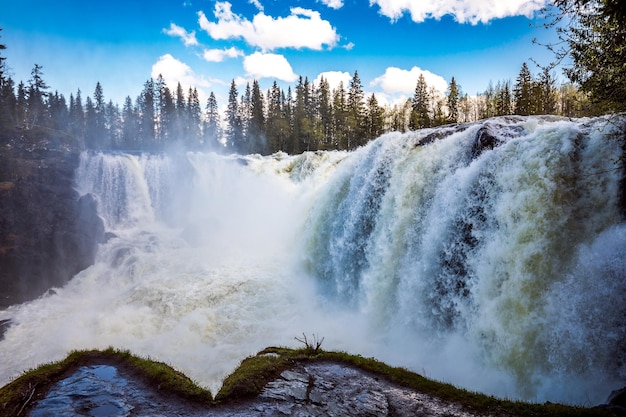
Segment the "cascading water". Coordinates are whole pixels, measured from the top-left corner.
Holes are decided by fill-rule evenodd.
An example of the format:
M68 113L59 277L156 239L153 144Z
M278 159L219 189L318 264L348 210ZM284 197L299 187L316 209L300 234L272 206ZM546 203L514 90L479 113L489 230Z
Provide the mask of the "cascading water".
M594 404L604 401L611 390L626 384L626 230L619 208L621 142L610 119L568 121L534 117L493 119L479 123L384 136L355 151L308 153L299 156L229 157L196 153L165 155L83 154L76 178L79 193L94 193L112 238L100 248L96 263L65 286L40 299L0 312L0 318L13 322L0 343L0 383L39 363L62 358L70 349L116 347L168 362L216 393L223 378L245 357L268 345L297 345L293 336L315 333L325 338L324 346L375 357L470 389L520 399Z

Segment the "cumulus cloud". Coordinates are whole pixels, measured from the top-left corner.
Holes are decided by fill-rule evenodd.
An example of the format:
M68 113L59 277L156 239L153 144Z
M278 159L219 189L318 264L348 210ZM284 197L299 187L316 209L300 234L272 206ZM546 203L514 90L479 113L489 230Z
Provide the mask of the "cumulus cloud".
M191 87L201 88L204 87L210 87L211 83L201 76L197 74L186 64L176 59L170 54L164 54L152 67L151 76L155 79L160 75L162 75L168 87L174 91L179 81L181 85L185 90Z
M347 89L352 78L351 74L347 72L333 71L328 71L319 74L314 81L315 85L319 86L322 77L327 81L331 89L332 90L336 89L342 81L345 89Z
M172 22L169 29L163 29L163 32L171 36L176 37L180 37L183 41L186 46L194 46L199 44L195 36L195 31L188 32L183 28L173 23Z
M335 9L339 9L339 8L343 7L343 0L321 0L321 2L327 6L327 7Z
M413 94L420 74L423 74L425 80L428 86L432 87L444 94L448 87L446 80L442 77L427 70L414 66L410 70L406 70L395 67L388 67L384 74L374 79L369 85L374 86L378 85L384 93L392 95L395 94Z
M250 45L260 48L264 51L270 51L279 48L306 48L320 51L325 45L330 48L334 47L339 40L339 36L329 22L322 19L319 12L299 7L293 7L289 16L276 18L266 15L262 11L256 14L251 21L233 12L231 3L218 1L215 5L214 14L216 22L209 21L203 12L198 12L200 27L216 40L243 39Z
M243 52L234 47L227 48L221 49L205 49L203 53L203 57L206 61L213 62L221 62L228 58L235 58L239 56L244 56Z
M256 79L265 78L274 78L289 82L293 82L299 78L293 71L291 66L287 60L283 55L277 54L256 52L246 57L245 56L243 64L245 70L248 75Z
M522 15L530 17L537 11L546 6L548 0L509 0L505 1L499 0L423 0L419 1L409 0L370 0L370 6L375 4L379 6L381 14L393 20L397 20L406 13L410 14L412 20L418 23L430 18L439 19L445 15L452 15L457 22L476 24L480 22L486 23L493 19Z

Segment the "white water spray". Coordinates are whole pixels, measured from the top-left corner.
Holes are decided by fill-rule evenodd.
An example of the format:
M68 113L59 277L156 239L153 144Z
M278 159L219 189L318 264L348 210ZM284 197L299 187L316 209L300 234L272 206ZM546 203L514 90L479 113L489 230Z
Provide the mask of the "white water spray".
M95 193L108 230L116 235L101 247L95 264L75 277L69 284L38 300L1 311L0 318L13 322L0 345L0 384L30 367L64 357L71 349L117 347L167 362L216 393L224 377L245 357L269 345L297 346L294 336L315 333L326 338L323 347L371 356L474 390L520 399L600 403L611 390L626 383L626 306L626 226L620 223L618 193L622 173L614 162L621 152L619 140L609 139L613 127L602 119L574 122L510 118L463 126L387 135L352 153L309 153L295 157L279 154L269 157L228 157L196 153L169 155L83 154L76 177L79 193Z

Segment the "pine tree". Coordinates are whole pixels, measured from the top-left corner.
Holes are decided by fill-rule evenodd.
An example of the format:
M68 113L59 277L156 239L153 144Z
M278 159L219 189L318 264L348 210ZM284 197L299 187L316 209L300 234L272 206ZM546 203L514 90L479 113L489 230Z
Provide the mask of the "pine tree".
M459 118L459 104L460 90L458 86L454 77L452 77L447 93L448 120L452 123L457 123Z
M205 112L205 118L203 128L203 144L205 149L220 149L220 139L221 135L220 118L217 100L214 93L211 92L207 101Z
M39 127L47 127L48 115L46 114L47 108L45 101L48 93L45 91L49 88L43 80L42 66L36 64L31 72L31 78L29 82L27 93L27 128L31 129L36 126Z
M348 129L347 136L347 148L350 149L361 146L365 143L363 123L364 115L364 91L357 71L355 71L350 83L347 96L347 125Z
M202 110L197 89L190 87L188 93L188 100L187 104L188 114L188 125L186 142L188 149L196 149L200 148L202 139L201 136L201 132Z
M238 96L237 88L234 79L233 79L230 87L227 108L225 112L226 122L225 140L227 149L231 151L240 153L244 151L242 123L239 113Z
M338 86L333 93L333 118L334 144L336 148L343 150L349 148L348 137L348 114L346 92L342 81L341 80Z
M103 89L99 81L97 83L94 92L94 96L93 100L94 108L93 120L89 121L94 125L91 128L91 134L94 136L90 138L91 143L94 144L94 148L101 149L105 149L110 147L110 143L107 143L108 141L105 123L105 117L106 108Z
M74 137L79 146L82 147L86 146L85 143L85 116L80 89L78 89L75 100L71 95L70 97L69 120L69 131Z
M155 85L153 80L149 79L144 84L144 88L137 101L137 104L139 116L139 126L138 139L141 149L150 150L157 149L155 137Z
M567 46L561 49L551 47L556 53L556 61L561 62L565 56L571 57L572 65L564 71L572 82L580 85L582 91L589 94L589 98L594 105L593 113L612 111L626 111L626 39L626 8L623 0L557 0L553 3L560 8L561 13L554 22L560 35L560 41L564 41ZM565 18L567 25L559 25Z
M428 88L423 74L420 74L416 86L415 92L412 101L412 111L409 124L409 128L413 130L419 129L431 126L429 111L430 96L428 92Z
M111 149L120 149L122 144L122 121L119 106L110 100L106 106L105 115L105 129L107 133L107 142Z
M123 121L122 128L122 149L129 150L135 150L140 149L139 138L138 139L139 131L139 117L131 98L128 95L125 99L124 105L122 111L122 117Z
M166 84L163 76L159 74L155 84L155 88L158 93L157 108L158 112L157 117L157 141L161 147L165 146L170 142L174 141L177 137L176 124L177 117L174 99L170 90Z
M332 147L333 140L332 117L332 108L330 84L328 82L324 77L321 77L318 90L319 112L319 117L322 130L321 134L322 138L321 143L321 149L328 149Z
M383 132L383 109L379 106L375 95L373 93L367 101L366 116L366 139L373 139L379 137Z
M529 69L526 63L523 63L515 85L513 90L515 106L515 113L523 116L532 114L532 87L533 79Z

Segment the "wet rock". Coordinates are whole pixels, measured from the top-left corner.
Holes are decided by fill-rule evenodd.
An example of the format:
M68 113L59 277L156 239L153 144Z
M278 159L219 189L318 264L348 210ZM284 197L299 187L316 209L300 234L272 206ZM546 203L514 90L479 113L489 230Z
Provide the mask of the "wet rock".
M107 365L83 366L68 378L58 382L51 388L46 397L36 403L29 413L30 417L38 417L50 415L61 416L170 416L203 417L209 415L214 417L227 416L235 417L252 416L365 416L382 417L391 415L401 417L426 416L473 417L459 406L388 382L380 378L346 364L328 362L315 362L295 365L291 370L284 371L277 379L268 383L256 399L210 407L192 404L180 398L166 395L125 373L123 369Z
M73 276L93 263L98 244L104 240L104 222L97 215L96 202L93 196L80 196L74 188L74 172L79 162L79 153L39 149L35 151L2 148L0 152L0 308L39 297L52 287L63 285Z
M612 391L607 400L607 404L614 406L617 406L626 407L626 387L620 388L622 389Z
M508 139L521 136L524 132L524 127L517 125L512 125L501 123L489 122L485 122L477 132L471 150L471 158L474 159L482 154L486 150L490 150L495 148L508 140Z

